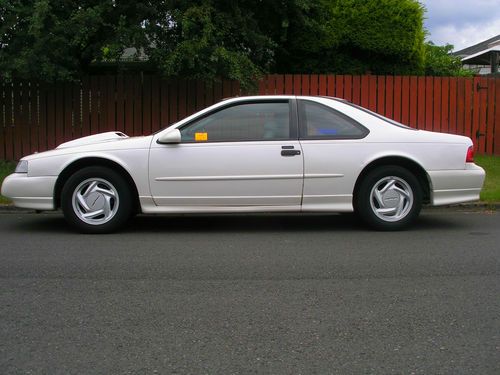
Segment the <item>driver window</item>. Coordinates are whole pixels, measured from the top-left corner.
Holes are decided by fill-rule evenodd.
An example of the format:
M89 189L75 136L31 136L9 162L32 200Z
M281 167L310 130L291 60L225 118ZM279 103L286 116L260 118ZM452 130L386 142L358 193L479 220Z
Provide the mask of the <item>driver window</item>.
M240 104L223 109L191 123L181 129L182 142L218 142L241 141L280 140L289 139L290 134L289 106L288 102L269 102L265 103L250 103Z

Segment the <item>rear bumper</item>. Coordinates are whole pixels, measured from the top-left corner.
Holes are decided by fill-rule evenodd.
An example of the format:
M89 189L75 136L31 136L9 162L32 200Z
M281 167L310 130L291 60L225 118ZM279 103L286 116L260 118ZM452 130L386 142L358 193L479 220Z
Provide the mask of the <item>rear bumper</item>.
M11 200L16 207L27 208L38 210L55 210L53 195L57 176L29 177L24 173L13 173L4 179L1 190L1 194Z
M468 202L479 200L480 193L485 179L485 171L480 167L472 163L467 163L465 169L461 170L427 171L431 181L431 204L436 206Z

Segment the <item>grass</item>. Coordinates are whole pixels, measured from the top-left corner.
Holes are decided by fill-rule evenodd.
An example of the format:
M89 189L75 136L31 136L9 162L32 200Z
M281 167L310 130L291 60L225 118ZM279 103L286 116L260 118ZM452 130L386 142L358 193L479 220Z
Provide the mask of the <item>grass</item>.
M500 156L491 156L475 155L475 162L486 170L486 179L485 184L481 193L481 201L488 202L500 202ZM5 177L13 172L16 164L12 162L8 162L0 160L0 184ZM8 199L0 195L0 204L7 204L11 202Z
M13 173L14 169L15 169L16 163L12 162L8 162L6 161L0 160L0 184L1 184L6 176L12 173ZM10 203L10 200L0 195L0 204L5 204Z
M485 183L483 189L481 193L481 201L488 202L500 202L500 156L493 156L475 155L475 163L480 166L484 168L486 172L486 178Z

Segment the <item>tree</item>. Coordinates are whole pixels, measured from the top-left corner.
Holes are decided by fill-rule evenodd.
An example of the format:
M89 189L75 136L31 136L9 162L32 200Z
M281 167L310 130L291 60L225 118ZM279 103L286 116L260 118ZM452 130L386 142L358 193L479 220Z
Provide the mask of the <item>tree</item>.
M144 21L145 42L142 46L153 63L166 75L202 78L226 77L238 80L247 86L253 83L258 75L268 70L270 64L273 60L274 43L266 34L261 31L254 12L258 10L257 1L247 1L235 2L230 0L208 1L168 1L158 6L156 15Z
M125 65L121 59L124 49L133 47L146 55L150 66L167 76L179 76L210 79L221 77L236 79L248 85L259 74L268 70L272 61L275 45L269 37L260 31L258 22L254 16L258 1L243 1L239 3L230 0L212 1L178 1L174 0L153 2L143 1L94 1L34 0L25 2L4 0L0 8L0 71L7 77L35 78L49 81L78 79L80 75L88 72L91 65L102 61L113 62L124 69Z
M424 47L424 35L423 21L424 9L418 1L414 0L320 0L313 2L309 2L300 9L300 14L290 14L286 40L278 48L275 70L284 72L349 73L361 74L368 71L381 74L413 73L420 72L423 67Z
M261 72L267 69L272 59L274 45L270 38L259 32L259 26L253 16L257 1L243 1L239 4L233 1L179 1L175 0L154 2L125 0L119 1L112 0L98 1L33 0L29 1L3 0L0 4L0 71L7 77L35 78L49 81L77 79L80 75L87 72L92 63L104 61L122 64L121 57L126 47L133 47L146 54L151 66L168 76L202 77L209 79L218 76L228 77L247 83Z
M417 0L193 0L136 0L0 0L0 73L5 77L35 78L50 81L76 79L100 62L113 63L121 70L127 67L122 58L124 49L134 46L140 56L147 57L148 67L165 75L210 79L220 76L235 79L249 86L260 73L270 72L291 73L364 73L368 71L381 74L422 73L424 68L424 49L423 8Z
M3 0L0 9L0 70L4 76L15 76L23 78L35 78L49 81L56 80L70 80L85 72L93 61L98 61L104 58L104 47L108 45L121 50L132 40L135 35L140 35L140 24L144 10L141 3L132 2L96 1L33 0L29 1Z
M425 44L425 75L440 76L472 76L473 72L467 69L464 69L460 58L451 54L453 50L453 45L447 44L444 46L437 46L430 42Z

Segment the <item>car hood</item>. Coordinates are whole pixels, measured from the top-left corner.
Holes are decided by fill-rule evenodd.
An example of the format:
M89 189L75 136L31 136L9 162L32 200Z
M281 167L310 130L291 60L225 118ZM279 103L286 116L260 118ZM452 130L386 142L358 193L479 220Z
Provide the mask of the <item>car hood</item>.
M117 141L115 140L130 138L125 134L118 131L110 131L112 132L107 132L88 136L80 138L60 144L56 149L75 147L88 145L106 142L111 141Z
M102 155L106 153L119 150L142 149L149 148L151 142L152 136L148 136L130 137L118 131L113 131L84 137L67 142L60 145L54 149L29 155L22 158L24 160L32 160L56 156L75 154L81 154L82 156L97 155Z

